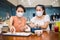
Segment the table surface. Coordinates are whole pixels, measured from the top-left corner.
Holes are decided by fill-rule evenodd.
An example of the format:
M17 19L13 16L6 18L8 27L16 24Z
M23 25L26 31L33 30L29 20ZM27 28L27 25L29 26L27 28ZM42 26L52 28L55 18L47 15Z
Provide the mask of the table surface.
M34 34L31 35L26 37L20 36L11 36L13 35L10 36L2 35L0 38L2 37L2 39L0 40L59 40L59 32L47 31L45 31L41 34L43 35L38 36Z

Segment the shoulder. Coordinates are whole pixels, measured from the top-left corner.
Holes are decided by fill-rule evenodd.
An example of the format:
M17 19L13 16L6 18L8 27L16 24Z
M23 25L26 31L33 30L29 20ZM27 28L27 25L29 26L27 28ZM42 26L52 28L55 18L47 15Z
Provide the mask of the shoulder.
M45 18L48 19L51 17L49 15L45 15Z
M36 18L36 16L31 19L31 20L35 20Z
M15 16L11 16L12 19L15 19L17 17Z
M50 16L49 15L45 15L45 19L44 17L45 21L50 21Z
M45 17L49 17L49 15L45 15Z
M22 20L27 20L27 18L25 17L21 17L24 19Z
M16 16L11 16L11 18L16 18Z
M35 22L36 18L36 16L34 17L29 21L34 22Z

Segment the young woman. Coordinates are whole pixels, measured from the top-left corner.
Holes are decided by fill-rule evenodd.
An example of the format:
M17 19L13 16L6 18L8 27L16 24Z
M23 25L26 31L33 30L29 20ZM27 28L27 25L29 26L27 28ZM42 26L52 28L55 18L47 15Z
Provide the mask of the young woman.
M32 28L36 28L38 25L38 28L41 28L45 30L50 30L48 26L50 22L50 18L47 14L46 16L45 9L44 5L37 5L35 8L36 12L36 16L31 19L30 25Z
M25 16L24 18L23 16L25 12L25 10L24 6L20 5L19 4L16 8L16 16L12 16L10 19L10 30L11 32L16 31L17 32L21 32L25 30L26 20Z

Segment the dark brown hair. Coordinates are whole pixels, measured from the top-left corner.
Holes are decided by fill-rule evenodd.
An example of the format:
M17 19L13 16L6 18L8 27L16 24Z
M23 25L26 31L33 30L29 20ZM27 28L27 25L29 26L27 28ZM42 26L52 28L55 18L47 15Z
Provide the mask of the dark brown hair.
M43 5L36 5L35 9L39 6L44 10L43 15L46 15L45 10L45 6Z
M26 11L24 6L22 5L17 5L16 7L16 11L20 6L24 11L25 12Z

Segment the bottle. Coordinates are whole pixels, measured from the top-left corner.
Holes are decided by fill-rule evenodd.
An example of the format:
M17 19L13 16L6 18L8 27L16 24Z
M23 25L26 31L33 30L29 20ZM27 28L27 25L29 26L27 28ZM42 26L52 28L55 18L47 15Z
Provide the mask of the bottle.
M54 25L54 31L57 32L59 31L59 21L56 21Z

